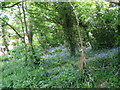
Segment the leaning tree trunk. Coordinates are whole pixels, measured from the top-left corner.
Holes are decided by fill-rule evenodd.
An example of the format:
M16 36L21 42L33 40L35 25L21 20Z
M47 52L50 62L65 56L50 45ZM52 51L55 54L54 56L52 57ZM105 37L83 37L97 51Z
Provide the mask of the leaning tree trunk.
M74 6L70 3L71 7L72 5L73 11L74 13L76 18L77 24L77 28L80 40L80 44L82 49L81 58L80 63L81 61L81 65L80 70L82 71L86 64L85 51L84 52L83 40L82 35L80 29L80 25L79 27L80 24L79 19L77 15L77 13Z

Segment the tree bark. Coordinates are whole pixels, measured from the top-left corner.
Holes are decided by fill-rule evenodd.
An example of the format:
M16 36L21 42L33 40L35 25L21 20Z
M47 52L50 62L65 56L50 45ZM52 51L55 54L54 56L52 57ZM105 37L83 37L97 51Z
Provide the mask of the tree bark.
M71 1L70 4L72 6L73 10L74 13L76 18L77 24L77 28L80 40L80 44L82 49L81 56L81 61L80 59L81 65L80 70L81 72L84 68L86 64L86 60L84 48L83 44L83 40L82 35L80 29L80 25L79 27L80 24L79 19L77 15L77 13L74 6L71 4Z
M63 13L65 9L65 13L63 15L61 12L61 16L65 17L63 19L63 26L62 24L63 28L67 42L68 42L71 54L71 56L75 56L76 52L75 48L76 50L76 46L75 35L73 28L73 18L71 12L72 14L72 9L70 5L68 4L70 3L64 5L69 5L67 6L71 8L70 9L65 7L63 7L62 11L63 9Z
M4 26L5 26L3 22L1 26L2 26L2 32L3 36L2 34L3 42L3 44L5 47L9 56L10 52L9 54L8 44L5 36L5 31ZM5 53L4 52L4 54L5 54Z
M31 24L28 32L28 26L26 20L25 7L24 9L25 6L23 2L22 3L22 8L24 17L24 21L25 29L28 39L30 47L30 52L31 50L33 55L32 58L33 58L37 61L34 62L34 64L39 64L39 60L40 61L35 54L35 52L32 44L33 38L33 33Z
M27 57L28 59L27 54L27 46L26 42L25 37L26 36L23 23L24 23L22 19L20 18L20 21L22 25L23 36L24 34L22 41L23 39L25 53L25 63L27 66ZM19 5L17 5L19 10L19 16L21 17L21 13L20 15L21 11Z

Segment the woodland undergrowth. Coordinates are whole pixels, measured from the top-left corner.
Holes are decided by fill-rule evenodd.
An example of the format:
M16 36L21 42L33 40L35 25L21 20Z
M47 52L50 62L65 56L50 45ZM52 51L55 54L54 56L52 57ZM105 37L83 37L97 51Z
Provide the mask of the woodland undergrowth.
M2 63L2 70L1 68L2 75L1 79L2 79L1 87L6 88L6 87L17 88L99 88L113 88L111 87L119 88L118 73L119 71L118 66L118 48L114 48L109 50L98 50L97 52L92 50L87 51L86 49L87 64L84 70L83 71L79 71L80 61L80 57L79 51L75 57L70 57L70 55L65 47L53 47L55 48L47 49L46 52L48 53L44 54L38 54L39 58L43 58L42 59L39 65L30 64L33 62L30 59L27 66L24 65L24 58L13 55L15 56L9 56L5 55L1 57ZM16 52L17 54L17 50L19 51L19 49L17 49L16 48ZM99 57L95 56L98 55Z

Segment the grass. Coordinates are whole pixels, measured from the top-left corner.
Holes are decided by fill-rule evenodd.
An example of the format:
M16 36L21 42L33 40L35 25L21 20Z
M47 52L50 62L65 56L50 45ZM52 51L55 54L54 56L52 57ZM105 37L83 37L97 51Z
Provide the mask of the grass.
M48 50L46 54L41 54L43 55L39 58L42 58L40 65L35 65L30 62L28 66L24 66L24 59L16 60L11 59L10 61L3 61L2 64L2 71L1 69L2 75L2 87L21 88L113 88L119 88L118 73L118 57L117 52L110 57L106 55L105 57L93 58L95 60L89 60L89 56L94 57L96 53L102 54L100 53L108 52L108 50L98 51L90 51L86 53L86 55L88 58L87 65L84 70L85 71L80 72L79 70L80 60L79 55L76 55L76 57L71 57L66 48L62 48L58 47L60 48L53 48ZM3 56L2 59L7 60L10 58L7 56Z

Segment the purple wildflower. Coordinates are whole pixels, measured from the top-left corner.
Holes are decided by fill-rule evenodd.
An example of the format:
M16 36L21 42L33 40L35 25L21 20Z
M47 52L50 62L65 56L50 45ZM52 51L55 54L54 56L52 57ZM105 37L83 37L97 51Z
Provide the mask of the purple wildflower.
M50 49L60 49L62 47L53 47Z
M53 80L59 78L61 78L59 77L63 75L58 75L56 76L55 76L51 79Z
M68 55L70 53L63 53L60 55L65 56L63 55Z
M61 59L57 59L57 61L61 61L63 59L59 58Z
M56 71L49 71L51 72L47 72L50 73L54 73Z
M44 58L46 56L41 56L39 57Z

